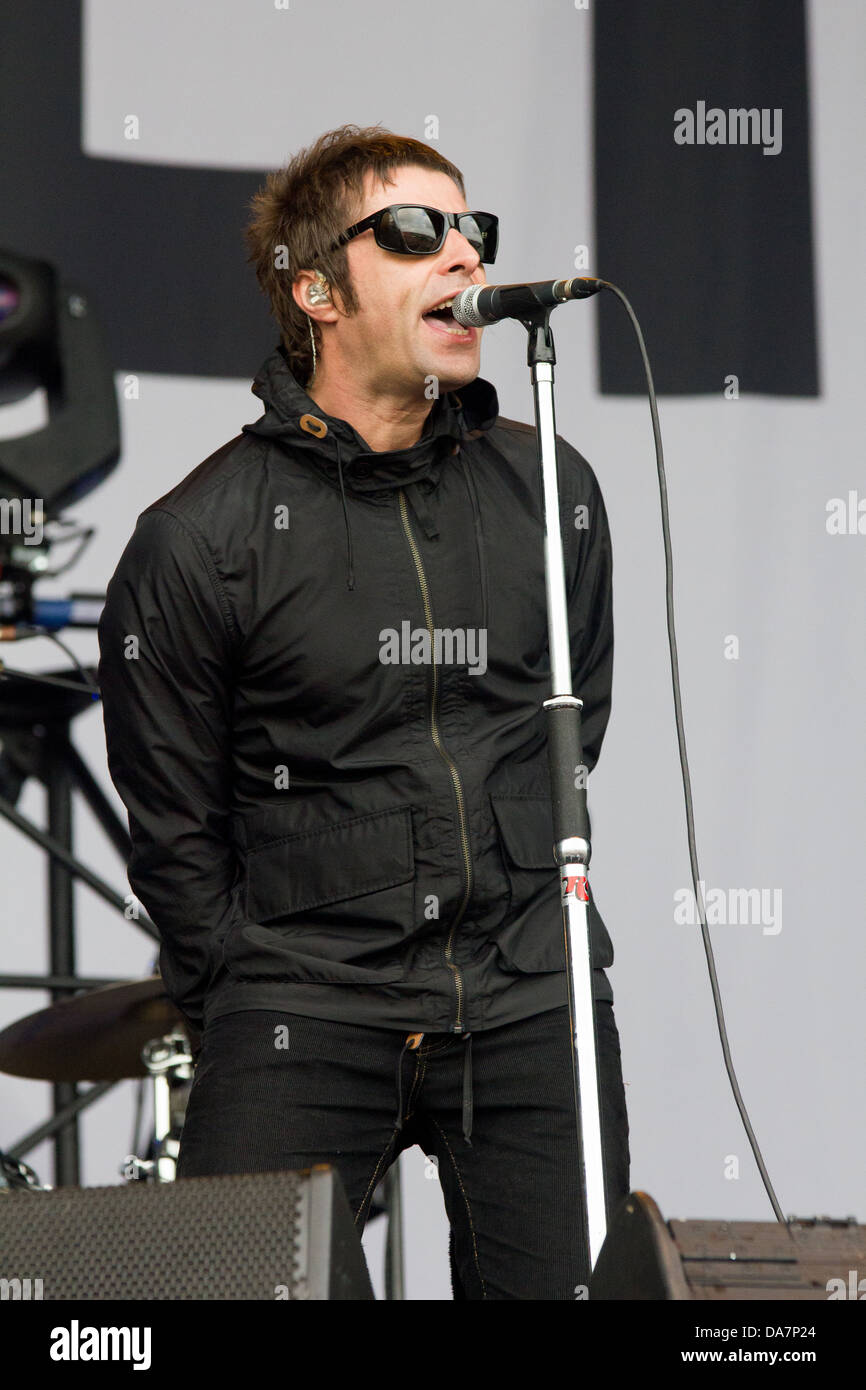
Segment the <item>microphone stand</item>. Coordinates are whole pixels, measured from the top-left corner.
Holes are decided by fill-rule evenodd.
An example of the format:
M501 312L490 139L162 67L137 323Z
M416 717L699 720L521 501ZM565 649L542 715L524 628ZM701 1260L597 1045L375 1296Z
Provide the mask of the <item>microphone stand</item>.
M548 746L556 861L559 867L573 1057L574 1100L579 1142L579 1183L586 1214L590 1271L595 1264L606 1234L605 1182L602 1146L587 878L591 850L583 769L580 714L582 703L573 693L557 470L553 384L555 352L549 321L551 306L521 319L528 332L527 358L533 387L538 454L542 475L545 528L545 566L552 695L542 703L547 716Z

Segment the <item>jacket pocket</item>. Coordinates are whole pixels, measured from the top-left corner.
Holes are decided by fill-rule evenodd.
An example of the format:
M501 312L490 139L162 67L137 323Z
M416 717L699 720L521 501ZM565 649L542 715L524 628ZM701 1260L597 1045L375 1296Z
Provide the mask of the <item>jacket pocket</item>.
M250 848L247 853L247 913L260 923L352 900L351 916L378 920L382 908L371 903L362 904L354 901L414 881L411 810L401 807L353 817L318 828L278 835ZM392 905L405 901L406 894L397 894Z
M551 804L548 795L514 794L490 794L511 895L508 920L497 936L497 944L506 966L520 973L543 973L566 969L566 960L559 874L553 852L554 836ZM612 950L606 928L593 900L591 890L588 911L594 968L605 967L612 959Z
M399 806L300 829L287 829L287 821L297 826L297 820L279 811L257 823L255 837L245 851L245 921L226 944L225 961L236 978L359 984L396 982L404 976L399 950L414 926L414 858L411 808Z

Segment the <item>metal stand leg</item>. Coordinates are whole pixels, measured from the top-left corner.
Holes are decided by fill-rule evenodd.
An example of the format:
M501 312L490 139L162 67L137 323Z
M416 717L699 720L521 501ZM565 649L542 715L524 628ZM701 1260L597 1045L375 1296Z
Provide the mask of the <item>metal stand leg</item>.
M402 1194L399 1156L387 1173L384 1180L385 1196L387 1211L387 1230L385 1256L385 1290L387 1300L404 1300L404 1261L403 1236Z
M48 865L50 971L55 974L75 975L73 879L67 867L52 857ZM49 834L68 850L72 850L72 778L65 757L68 740L66 728L49 727L45 742L45 784L47 789ZM78 1121L75 1115L57 1131L54 1140L54 1186L80 1185L80 1162ZM53 1084L53 1105L55 1114L76 1099L78 1092L75 1082L59 1082ZM71 991L54 989L51 993L52 1002L68 997Z

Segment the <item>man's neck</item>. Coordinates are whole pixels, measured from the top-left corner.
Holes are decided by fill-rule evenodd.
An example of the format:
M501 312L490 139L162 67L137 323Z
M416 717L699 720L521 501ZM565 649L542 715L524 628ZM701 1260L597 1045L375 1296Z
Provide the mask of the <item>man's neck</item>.
M404 398L369 391L359 384L341 382L330 379L322 367L311 384L306 388L308 396L330 417L347 421L375 452L395 451L409 448L419 441L433 403L424 397Z

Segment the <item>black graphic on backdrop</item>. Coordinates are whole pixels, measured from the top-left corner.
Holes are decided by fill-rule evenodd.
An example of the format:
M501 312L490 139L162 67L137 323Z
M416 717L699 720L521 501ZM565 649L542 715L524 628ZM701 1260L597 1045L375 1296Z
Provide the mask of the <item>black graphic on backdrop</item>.
M202 376L251 377L279 337L246 256L242 235L249 198L262 182L264 171L237 171L165 166L87 157L81 150L81 5L63 2L5 8L0 41L0 128L3 142L2 183L0 190L0 247L55 261L63 278L89 291L97 304L115 369Z
M676 0L619 0L594 8L597 236L592 269L624 286L644 324L659 393L721 393L726 376L737 375L742 393L817 395L804 0L791 0L781 9L771 0L691 0L686 8ZM242 235L248 201L266 172L171 167L89 157L81 152L81 16L77 2L7 8L0 43L0 128L3 132L0 246L56 261L65 279L79 283L95 296L117 369L249 378L279 337L245 257ZM760 146L676 144L674 112L714 107L782 110L782 147L765 156ZM599 299L600 380L605 394L643 393L643 381L629 326L615 302Z
M596 234L592 271L616 282L628 293L645 333L658 391L671 394L722 393L727 376L737 375L741 392L805 396L818 395L809 152L809 109L803 0L727 0L723 6L715 0L619 0L594 6ZM611 296L597 301L603 393L644 393L643 371L627 319ZM764 132L782 134L779 152L763 154L764 144L696 143L708 134L710 108L764 111ZM688 108L694 113L694 144L675 143L675 112ZM735 134L728 119L714 124L712 138ZM681 137L690 134L688 119L680 118Z

